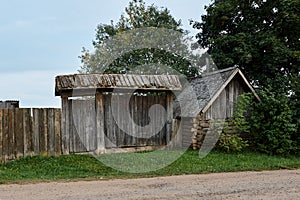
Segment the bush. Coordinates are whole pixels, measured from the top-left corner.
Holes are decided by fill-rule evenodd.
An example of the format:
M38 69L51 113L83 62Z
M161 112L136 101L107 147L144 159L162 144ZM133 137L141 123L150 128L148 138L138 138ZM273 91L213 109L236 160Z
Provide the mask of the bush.
M242 139L238 134L232 134L224 132L220 135L220 137L217 146L217 148L223 151L228 152L239 152L241 151L248 146L249 146L247 141Z
M261 99L261 102L256 102L251 94L246 94L242 95L238 101L239 109L247 114L242 116L238 116L236 120L237 121L237 125L242 131L246 131L250 133L252 145L254 147L258 150L272 155L275 154L288 154L297 150L297 143L293 139L293 135L297 134L297 124L294 123L292 115L292 111L290 106L288 97L281 93L277 93L273 92L269 89L258 92Z

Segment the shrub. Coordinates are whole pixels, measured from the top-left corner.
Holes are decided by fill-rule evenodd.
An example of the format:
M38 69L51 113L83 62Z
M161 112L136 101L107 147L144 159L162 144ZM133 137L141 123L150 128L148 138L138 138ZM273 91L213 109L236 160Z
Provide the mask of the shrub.
M223 151L228 152L239 152L241 151L248 146L248 142L247 141L242 139L238 134L234 134L223 132L220 136L217 146L217 148Z
M254 147L258 150L270 154L288 154L296 151L297 147L297 143L294 141L292 136L296 134L297 130L297 125L293 122L292 115L292 111L290 106L288 97L281 93L277 93L273 92L269 89L262 90L264 91L259 91L259 95L261 99L261 102L256 102L251 94L246 94L242 95L238 101L239 109L247 114L242 116L237 116L237 127L241 129L242 131L246 131L250 133L252 145Z

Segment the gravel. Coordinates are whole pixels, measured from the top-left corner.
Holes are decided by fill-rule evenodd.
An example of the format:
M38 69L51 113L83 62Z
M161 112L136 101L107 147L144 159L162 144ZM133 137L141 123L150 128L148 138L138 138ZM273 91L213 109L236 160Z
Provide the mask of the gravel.
M119 200L128 199L164 199L168 200L185 199L274 199L300 199L300 170L280 170L276 171L249 172L227 173L220 173L196 175L189 175L165 177L117 180L82 181L74 182L56 182L20 185L16 184L0 185L0 200L12 199L21 200L42 199L44 200L57 199L71 200L76 199L92 200L105 199L115 199Z

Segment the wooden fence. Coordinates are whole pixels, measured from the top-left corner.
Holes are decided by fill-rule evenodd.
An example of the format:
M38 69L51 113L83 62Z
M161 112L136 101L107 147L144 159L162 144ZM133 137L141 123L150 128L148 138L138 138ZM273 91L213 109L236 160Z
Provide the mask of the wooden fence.
M22 157L30 155L40 154L45 155L60 155L62 151L61 138L61 110L52 108L42 108L44 109L36 108L24 108L20 109L18 108L16 109L0 109L0 161L4 161L11 160Z

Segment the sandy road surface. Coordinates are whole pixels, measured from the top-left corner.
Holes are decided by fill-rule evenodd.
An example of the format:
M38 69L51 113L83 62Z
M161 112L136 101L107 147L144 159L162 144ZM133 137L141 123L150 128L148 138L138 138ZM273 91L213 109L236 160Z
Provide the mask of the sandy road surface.
M42 200L55 199L62 199L66 200L81 199L87 200L110 199L170 199L238 199L300 199L300 170L281 170L277 171L251 172L228 173L224 173L197 175L191 175L140 179L118 180L99 181L61 182L44 183L34 184L18 185L14 184L10 185L0 185L0 199L5 200L14 199L19 200L44 199Z

